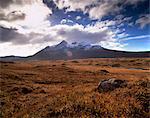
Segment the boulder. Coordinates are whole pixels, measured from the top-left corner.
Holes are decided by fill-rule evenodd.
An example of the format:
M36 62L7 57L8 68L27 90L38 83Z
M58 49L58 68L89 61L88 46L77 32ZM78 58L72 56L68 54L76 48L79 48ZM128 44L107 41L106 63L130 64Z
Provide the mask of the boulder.
M98 89L99 92L104 92L111 91L117 88L124 87L128 84L127 83L125 80L115 79L108 79L104 80L100 81L100 82L97 89Z

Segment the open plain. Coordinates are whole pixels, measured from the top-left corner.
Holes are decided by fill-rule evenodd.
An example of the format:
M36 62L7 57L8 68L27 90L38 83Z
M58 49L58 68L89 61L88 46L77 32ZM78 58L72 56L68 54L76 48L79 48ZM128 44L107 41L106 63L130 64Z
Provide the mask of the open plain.
M87 59L69 60L47 61L24 61L8 62L0 61L0 83L1 89L0 94L1 106L1 110L0 117L5 118L70 118L94 118L98 117L103 118L148 118L150 114L149 113L149 90L150 84L149 80L150 74L150 58L119 58L115 59L109 58L103 58L101 59ZM118 88L112 91L104 92L98 92L97 89L99 82L104 79L109 79L112 78L126 80L127 82L127 87Z

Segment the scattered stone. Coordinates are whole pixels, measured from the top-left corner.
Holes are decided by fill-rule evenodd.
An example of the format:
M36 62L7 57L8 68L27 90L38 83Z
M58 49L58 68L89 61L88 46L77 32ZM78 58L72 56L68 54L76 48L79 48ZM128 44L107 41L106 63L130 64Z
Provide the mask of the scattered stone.
M74 63L80 63L78 61L74 60L70 62Z
M106 70L100 70L100 73L103 74L108 74L110 72Z
M63 63L60 65L64 66L67 64Z
M23 87L22 87L20 91L21 93L26 94L27 94L32 92L32 89L31 88Z
M102 64L95 64L96 66L100 66Z
M3 102L2 100L0 103L0 107L1 105L3 107L5 104L4 100Z
M121 67L121 65L119 64L113 64L112 67Z
M44 93L45 94L46 93L45 90L41 90L40 93Z
M10 90L13 92L17 92L21 94L27 94L32 92L34 90L32 88L26 87L15 87Z
M114 89L126 86L127 84L125 80L115 79L105 79L107 80L102 80L99 84L97 89L98 89L99 92L105 92L114 90Z

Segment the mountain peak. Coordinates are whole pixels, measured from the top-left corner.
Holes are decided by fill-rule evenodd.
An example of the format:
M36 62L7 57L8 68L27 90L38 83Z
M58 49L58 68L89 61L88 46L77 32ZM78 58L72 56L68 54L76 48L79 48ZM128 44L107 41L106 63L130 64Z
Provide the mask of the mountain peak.
M63 40L60 44L65 45L69 44L66 42L68 41Z
M67 41L63 40L62 42L55 46L58 48L64 48L68 46L68 45Z

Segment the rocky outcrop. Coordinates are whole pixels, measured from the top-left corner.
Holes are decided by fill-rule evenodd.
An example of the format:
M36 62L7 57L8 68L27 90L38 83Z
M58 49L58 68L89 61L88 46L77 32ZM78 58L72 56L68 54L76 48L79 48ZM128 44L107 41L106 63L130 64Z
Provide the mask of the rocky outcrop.
M117 88L123 87L127 85L127 82L125 80L117 79L108 79L104 80L100 81L100 82L97 89L98 89L99 92L104 92L111 91Z

